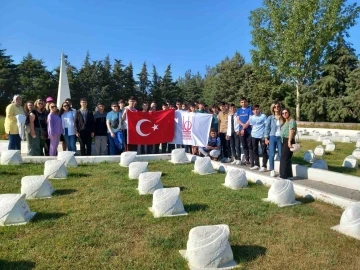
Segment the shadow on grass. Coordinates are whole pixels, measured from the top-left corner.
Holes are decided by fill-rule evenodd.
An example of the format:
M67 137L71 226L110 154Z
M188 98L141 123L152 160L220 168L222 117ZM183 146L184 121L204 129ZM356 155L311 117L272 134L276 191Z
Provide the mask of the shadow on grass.
M183 186L164 186L164 188L170 188L179 187L180 189L180 191L186 190L187 188Z
M77 189L58 189L52 194L55 196L68 195L74 193L78 191Z
M18 173L13 171L9 172L5 171L6 172L1 172L1 174L5 176L9 176L18 175Z
M209 206L205 204L199 204L195 203L193 204L185 204L184 207L186 212L192 212L203 211L207 209L208 209Z
M69 176L76 177L80 178L87 177L91 176L93 174L87 173L81 173L78 172L74 173L69 173Z
M328 165L328 169L331 171L339 173L350 174L352 172L356 172L358 168L347 168L340 166L336 166Z
M240 262L249 262L254 260L260 256L266 255L265 254L267 249L265 247L254 245L234 245L232 246L231 246L234 256L235 261Z
M25 269L23 270L31 269L35 268L35 262L22 260L18 261L12 261L0 260L0 269L6 269L10 270L14 269Z
M301 202L303 204L309 204L315 202L315 200L311 195L307 195L304 197L297 197L296 200Z
M52 220L56 220L61 218L62 217L68 215L65 213L58 212L48 213L44 213L38 212L31 221L34 222L45 221Z

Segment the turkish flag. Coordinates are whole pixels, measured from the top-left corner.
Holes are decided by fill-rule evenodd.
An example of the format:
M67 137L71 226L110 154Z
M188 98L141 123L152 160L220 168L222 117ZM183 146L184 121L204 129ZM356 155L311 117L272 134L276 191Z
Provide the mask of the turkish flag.
M167 110L151 112L144 112L134 111L127 110L128 132L128 144L135 144L148 145L164 143L173 141L174 136L174 124L175 110Z

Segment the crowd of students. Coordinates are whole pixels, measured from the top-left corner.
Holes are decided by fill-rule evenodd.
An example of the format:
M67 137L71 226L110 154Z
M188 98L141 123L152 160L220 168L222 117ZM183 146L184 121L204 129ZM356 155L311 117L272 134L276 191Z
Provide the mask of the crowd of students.
M286 179L292 177L291 163L292 151L292 145L295 144L296 124L288 109L282 108L280 102L274 102L271 106L271 115L267 116L261 113L261 108L257 105L249 106L246 98L240 98L240 107L237 109L235 104L230 104L223 102L208 107L202 102L189 103L189 104L178 102L174 105L168 102L162 104L162 110L172 109L198 113L209 113L213 115L207 147L186 146L163 143L159 145L127 145L127 111L137 111L135 97L129 97L127 107L123 99L112 103L110 112L105 112L105 104L99 101L94 112L87 108L87 102L85 98L80 99L80 109L76 110L72 107L72 102L68 98L58 109L53 98L39 99L34 102L28 100L22 108L22 99L20 95L15 95L11 104L6 107L5 131L8 135L9 141L8 149L21 150L21 139L25 139L28 143L28 156L40 156L45 155L56 156L59 143L62 142L62 150L76 151L76 141L79 141L81 155L93 155L91 148L94 138L95 150L95 155L116 155L125 150L136 151L140 154L170 153L174 148L185 147L186 151L195 155L208 156L226 163L249 166L251 170L267 171L267 162L270 162L270 175L275 177L274 162L276 150L280 159L280 177ZM144 102L141 106L141 112L153 111L157 110L157 104ZM261 168L259 160L259 146L261 149L263 160ZM21 129L20 122L25 122L23 133ZM245 156L241 163L241 154Z

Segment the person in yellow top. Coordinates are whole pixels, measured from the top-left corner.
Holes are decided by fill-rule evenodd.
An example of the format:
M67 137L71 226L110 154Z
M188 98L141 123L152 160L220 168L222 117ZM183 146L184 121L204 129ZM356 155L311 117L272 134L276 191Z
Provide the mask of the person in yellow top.
M15 95L13 98L12 103L7 106L6 109L6 114L4 126L5 126L5 133L8 134L9 142L8 146L8 150L21 150L21 138L19 134L19 130L16 116L22 114L25 116L25 114L24 110L22 106L22 99L20 95Z

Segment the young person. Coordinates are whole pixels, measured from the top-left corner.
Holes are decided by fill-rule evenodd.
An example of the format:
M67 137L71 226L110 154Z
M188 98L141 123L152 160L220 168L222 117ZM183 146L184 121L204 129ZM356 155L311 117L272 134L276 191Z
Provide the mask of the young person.
M30 133L31 129L30 124L30 113L33 109L34 111L34 102L32 101L27 101L24 105L24 110L26 119L25 124L25 135L27 143L28 149L28 154L29 156L29 151L31 151L31 149L29 146L29 142L32 138Z
M219 136L221 141L221 145L222 155L223 159L221 161L227 163L225 162L230 162L231 160L229 157L229 142L226 138L228 123L228 117L229 113L228 108L228 104L224 102L221 102L219 107L221 111L218 114L218 128Z
M87 155L90 156L91 154L92 137L94 136L93 129L94 131L94 119L93 112L87 109L87 101L84 97L80 99L80 104L81 108L80 109L76 111L75 120L75 133L79 141L81 154L83 156Z
M47 118L48 138L49 136L50 143L49 152L49 156L57 156L58 153L57 149L59 144L60 136L62 133L62 122L61 118L58 113L59 112L57 107L55 103L51 103L49 106L50 110L50 112Z
M281 107L280 103L276 102L271 105L270 110L273 113L267 119L264 137L265 137L265 143L268 145L269 149L270 177L275 177L274 164L275 151L277 147L277 150L279 158L281 158L281 128L283 124L283 119L281 116Z
M124 147L125 151L137 151L137 145L132 145L128 144L128 137L127 130L128 126L127 121L127 114L133 112L137 111L136 107L135 109L136 103L136 98L132 96L130 96L128 100L128 106L124 107L123 111L122 112L122 121L124 122L123 129L124 143Z
M189 112L194 113L196 113L196 103L191 103L189 106ZM198 147L196 146L192 146L191 144L190 148L191 146L191 154L196 155L198 155L199 151L198 153Z
M217 105L215 104L213 104L211 108L213 116L211 126L211 128L213 128L217 130L219 129L218 120L219 109Z
M263 159L262 166L259 171L263 172L267 170L267 166L268 156L267 152L266 145L263 139L264 139L265 126L267 118L266 115L265 115L260 112L260 108L259 105L254 105L252 108L253 114L249 119L249 123L252 128L251 130L252 146L253 155L254 159L253 158L254 162L251 166L250 170L255 170L259 169L260 165L259 160L259 143L261 146L263 155Z
M60 110L60 115L62 122L62 127L63 131L62 132L67 148L68 151L76 152L76 140L77 138L75 134L75 120L76 110L72 110L70 106L67 102L63 102L61 107Z
M231 164L240 165L241 163L240 159L241 159L240 143L240 139L238 135L238 131L239 125L236 118L236 111L235 104L230 104L228 118L228 123L226 136L226 140L230 141L231 157L232 155L233 161Z
M239 131L240 141L243 148L245 159L245 164L253 166L254 162L253 157L252 145L251 134L251 127L249 124L249 119L252 114L253 114L251 106L248 106L247 99L243 97L243 98L240 99L240 106L241 106L237 111L236 113L237 117L237 121L239 125Z
M290 110L285 107L282 111L282 116L285 122L281 130L282 145L281 149L280 168L280 179L290 179L293 177L292 168L292 163L291 159L294 153L290 149L292 148L292 144L295 144L295 137L297 130L297 125L295 120L291 116Z
M95 148L95 155L107 155L108 153L108 138L107 133L108 129L107 127L106 120L107 114L104 109L105 108L103 103L98 101L97 106L97 110L94 115L94 126Z
M123 134L121 130L122 124L122 112L119 112L119 105L115 102L114 101L111 105L112 111L108 112L106 118L107 134L109 142L109 147L110 155L116 155L120 153L125 149L124 146L124 141L123 143L124 138Z
M137 149L138 154L149 154L151 150L151 146L149 145L139 145L138 144ZM143 102L142 107L142 112L148 112L149 110L149 106L148 102Z
M63 134L61 134L60 139L61 144L62 142L62 147L63 151L66 151L67 147L65 139ZM66 98L64 102L68 103L69 106L71 111L74 111L74 115L76 111L72 106L72 100L70 98ZM63 108L60 108L60 112L61 110Z
M208 143L206 147L199 147L199 149L200 153L204 155L205 157L208 156L211 158L216 160L219 156L221 152L220 149L221 144L220 139L217 134L217 132L215 129L211 129L210 131L210 135L208 141Z
M200 101L198 103L198 109L195 111L198 113L207 113L207 110L206 112L204 102Z

